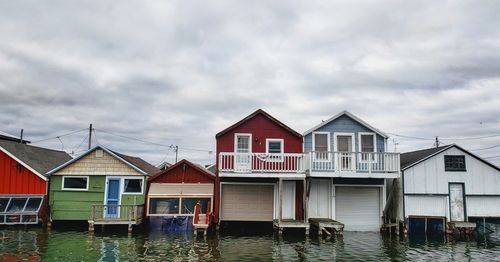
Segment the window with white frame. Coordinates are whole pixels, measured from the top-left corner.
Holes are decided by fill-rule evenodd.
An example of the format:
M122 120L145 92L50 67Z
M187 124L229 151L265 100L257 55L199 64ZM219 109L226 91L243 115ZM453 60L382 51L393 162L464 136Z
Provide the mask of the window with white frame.
M125 178L124 181L124 188L123 192L127 194L140 194L144 191L142 191L143 185L143 179L141 178Z
M361 160L366 161L369 159L369 153L373 153L376 152L376 138L375 134L371 133L360 133L359 136L359 140L360 146L359 144L359 149L361 153ZM370 154L372 155L371 159L376 161L375 154Z
M168 197L162 198L156 197L154 198L150 198L149 203L149 215L184 215L189 216L194 214L194 210L197 203L200 203L200 214L206 214L208 210L209 206L211 202L211 198L195 197Z
M65 190L80 190L80 191L84 190L88 190L88 180L89 178L85 176L63 176L62 181L62 189Z
M281 161L283 160L284 146L284 140L282 139L266 139L266 153L273 154L269 157L270 159L268 160L275 161Z
M328 160L329 158L329 141L330 141L329 137L329 133L325 132L316 132L318 133L313 133L313 147L314 155L316 160Z

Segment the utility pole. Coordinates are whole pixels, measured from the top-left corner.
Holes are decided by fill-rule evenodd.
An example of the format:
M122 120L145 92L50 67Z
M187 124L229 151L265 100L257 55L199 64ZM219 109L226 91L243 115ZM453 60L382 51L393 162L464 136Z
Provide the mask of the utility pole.
M93 124L90 124L89 129L89 133L88 146L89 151L91 148L92 130L93 130L92 125Z
M175 163L177 163L178 159L178 146L175 146Z
M439 143L438 136L436 136L435 139L435 146L436 148L439 147Z
M22 145L23 141L23 131L25 130L21 129L20 136L20 142Z

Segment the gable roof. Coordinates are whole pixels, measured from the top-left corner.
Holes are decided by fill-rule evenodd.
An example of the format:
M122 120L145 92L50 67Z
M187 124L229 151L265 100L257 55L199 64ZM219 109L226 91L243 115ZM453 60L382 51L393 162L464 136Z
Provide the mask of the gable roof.
M160 172L152 176L148 179L150 183L151 182L155 180L155 179L169 172L182 164L186 164L211 179L215 180L215 174L211 172L202 166L197 164L195 164L185 159L182 159L182 160L167 168L167 169Z
M270 120L280 126L294 135L299 137L302 138L302 135L275 118L263 110L261 109L256 110L256 111L244 118L232 125L216 134L216 138L220 136L225 134L235 128L248 121L258 115L262 115Z
M20 138L13 135L9 134L5 132L0 131L0 140L6 140L16 142L20 142L21 139ZM22 143L26 144L27 143L32 143L29 141L24 139L23 138Z
M385 138L388 138L389 136L383 132L378 129L375 128L346 110L344 110L325 121L315 126L307 131L303 134L305 136L328 124L333 121L342 116L345 115L351 118L362 125L376 133Z
M70 155L63 151L61 151L50 149L33 146L21 143L19 141L15 142L6 140L0 140L0 150L38 176L46 181L47 179L46 173L61 164L72 159Z
M98 149L102 149L111 155L124 163L140 173L147 176L152 175L160 171L160 170L140 158L136 157L129 156L114 152L103 146L98 145L87 151L75 158L47 172L47 175L50 175L77 161L85 156Z
M403 153L402 153L400 157L400 164L401 170L405 170L418 164L432 157L453 147L457 148L462 151L482 162L499 171L500 171L500 168L487 161L480 157L474 154L455 144L450 145L442 146L434 148L431 148Z

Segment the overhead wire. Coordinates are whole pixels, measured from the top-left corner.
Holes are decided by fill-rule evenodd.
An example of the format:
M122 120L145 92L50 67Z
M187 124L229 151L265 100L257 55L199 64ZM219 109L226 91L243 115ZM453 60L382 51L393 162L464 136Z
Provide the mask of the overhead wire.
M80 130L75 130L68 133L63 134L55 136L56 137L50 137L35 141L32 142L32 144L41 142L54 139L60 139L62 137L68 136L73 134L81 132L86 130L88 129L78 129Z

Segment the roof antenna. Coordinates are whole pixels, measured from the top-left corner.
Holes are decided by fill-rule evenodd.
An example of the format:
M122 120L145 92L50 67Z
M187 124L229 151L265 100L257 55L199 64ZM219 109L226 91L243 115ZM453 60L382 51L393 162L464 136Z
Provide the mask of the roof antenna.
M89 133L88 146L88 150L92 149L91 148L92 131L93 127L92 129L92 124L90 124L89 129Z
M20 143L23 144L23 135L24 131L25 130L21 129L20 136Z

